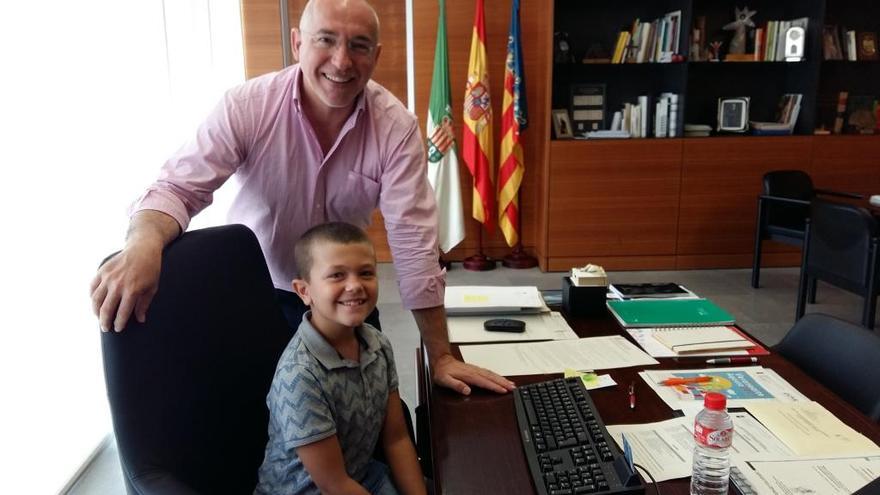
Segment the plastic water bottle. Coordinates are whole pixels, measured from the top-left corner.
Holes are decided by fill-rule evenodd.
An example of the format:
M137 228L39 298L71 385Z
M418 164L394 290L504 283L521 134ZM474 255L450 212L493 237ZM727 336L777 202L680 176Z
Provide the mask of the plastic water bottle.
M730 448L733 436L733 422L726 410L726 395L711 392L706 394L704 401L704 408L695 418L694 432L695 446L693 460L693 469L690 488L691 495L724 495L728 493L730 466Z

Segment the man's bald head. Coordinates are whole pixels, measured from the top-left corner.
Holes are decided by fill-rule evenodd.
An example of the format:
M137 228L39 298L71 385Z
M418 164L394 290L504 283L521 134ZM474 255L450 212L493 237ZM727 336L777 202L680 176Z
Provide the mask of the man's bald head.
M316 26L313 25L316 10L320 9L324 13L333 13L341 11L348 15L354 16L363 15L368 21L373 34L374 42L378 42L379 38L379 19L377 13L370 3L365 0L309 0L306 5L301 15L299 25L300 31L307 32L312 32L316 30Z

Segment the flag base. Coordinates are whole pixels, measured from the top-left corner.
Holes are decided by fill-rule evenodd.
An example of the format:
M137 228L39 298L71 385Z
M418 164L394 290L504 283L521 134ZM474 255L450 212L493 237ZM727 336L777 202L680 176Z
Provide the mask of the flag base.
M486 271L496 269L496 261L480 253L475 255L467 258L463 262L463 266L466 270L475 271Z
M504 267L516 269L524 269L536 267L538 263L537 259L523 251L521 245L518 244L514 249L512 253L503 258L502 263Z
M449 270L452 268L452 262L445 260L441 255L439 258L439 264L442 269Z

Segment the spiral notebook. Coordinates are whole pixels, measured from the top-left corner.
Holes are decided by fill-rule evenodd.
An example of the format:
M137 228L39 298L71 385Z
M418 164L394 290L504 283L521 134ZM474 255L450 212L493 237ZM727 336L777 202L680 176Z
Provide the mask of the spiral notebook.
M707 299L675 299L671 300L655 299L648 300L636 300L608 301L607 306L611 312L622 326L626 328L643 327L672 327L732 325L735 321L734 317Z

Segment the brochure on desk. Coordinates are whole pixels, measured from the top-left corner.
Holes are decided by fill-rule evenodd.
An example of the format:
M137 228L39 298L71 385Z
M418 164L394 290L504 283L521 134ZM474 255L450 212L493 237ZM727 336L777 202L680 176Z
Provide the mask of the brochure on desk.
M663 370L645 371L638 373L643 379L672 410L692 410L701 408L706 392L718 392L727 396L727 407L747 407L750 403L768 401L794 402L807 401L807 398L773 370L759 366L745 367L714 368L691 370ZM687 378L708 376L713 378L709 382L667 386L660 383L669 378Z

